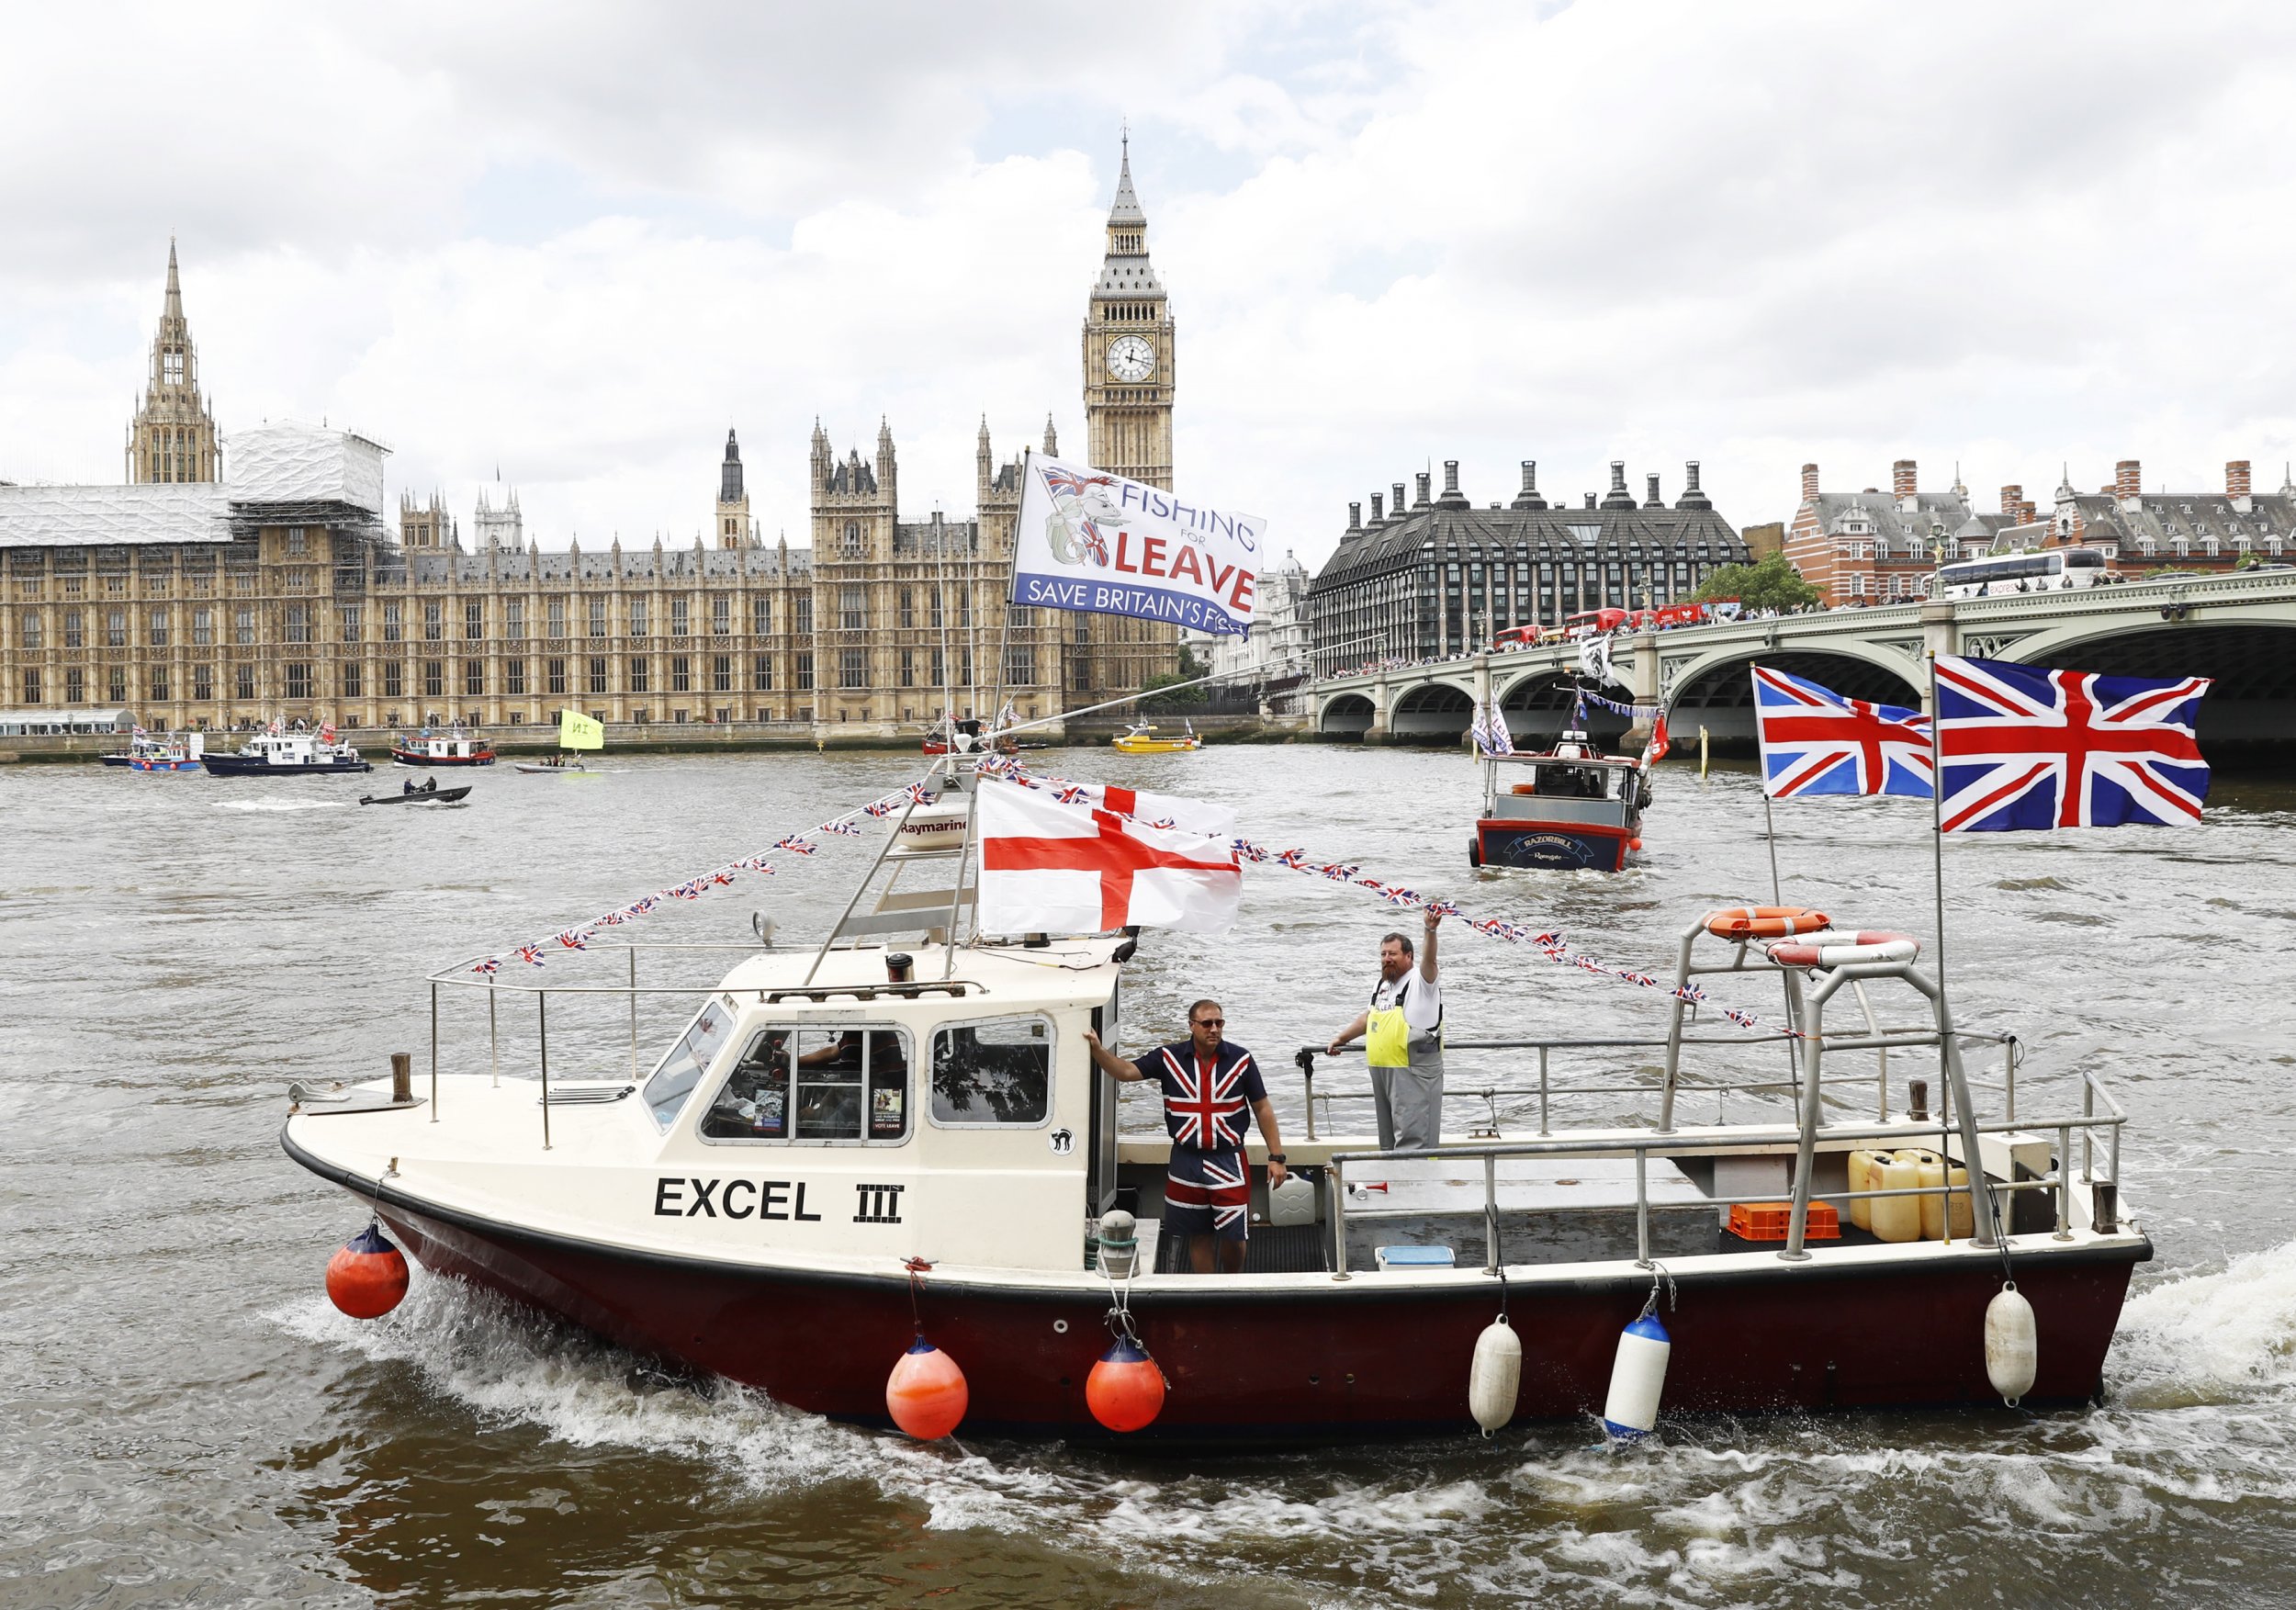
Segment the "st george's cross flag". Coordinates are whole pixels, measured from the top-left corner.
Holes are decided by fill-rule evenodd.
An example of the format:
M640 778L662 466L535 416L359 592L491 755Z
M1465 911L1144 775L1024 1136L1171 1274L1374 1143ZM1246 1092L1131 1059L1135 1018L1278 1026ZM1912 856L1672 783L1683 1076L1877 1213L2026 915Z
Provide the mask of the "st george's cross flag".
M1751 670L1764 790L1773 799L1818 794L1894 794L1928 798L1931 792L1931 739L1927 719L1917 710L1848 698L1809 681L1757 665Z
M1236 828L1232 808L1215 803L1113 785L1074 783L1053 790L1054 797L1067 805L1086 805L1132 817L1149 826L1214 837L1224 841L1232 838Z
M1943 770L1941 825L1944 831L2028 830L2132 824L2181 825L2200 819L2211 776L2197 742L2198 703L2212 683L2208 678L2138 679L1942 656L1936 659L1939 754Z
M1106 932L1133 925L1201 932L1223 931L1234 924L1242 882L1240 863L1228 839L1154 827L1083 804L1065 804L1050 793L998 780L983 780L976 794L980 853L978 907L980 930L996 935Z

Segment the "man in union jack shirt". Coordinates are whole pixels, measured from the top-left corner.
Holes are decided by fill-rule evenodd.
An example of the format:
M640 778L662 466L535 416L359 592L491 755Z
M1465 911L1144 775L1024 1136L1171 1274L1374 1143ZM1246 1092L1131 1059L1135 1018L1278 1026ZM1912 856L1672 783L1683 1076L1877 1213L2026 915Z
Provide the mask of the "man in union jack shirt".
M1255 1062L1246 1049L1224 1040L1224 1012L1218 1002L1204 998L1189 1008L1190 1038L1158 1048L1136 1064L1112 1054L1089 1030L1085 1037L1097 1066L1120 1082L1156 1080L1162 1091L1171 1147L1165 1191L1165 1233L1187 1239L1190 1268L1196 1273L1241 1272L1245 1265L1251 1185L1243 1149L1247 1110L1257 1122L1267 1148L1268 1179L1271 1189L1289 1177L1276 1117Z

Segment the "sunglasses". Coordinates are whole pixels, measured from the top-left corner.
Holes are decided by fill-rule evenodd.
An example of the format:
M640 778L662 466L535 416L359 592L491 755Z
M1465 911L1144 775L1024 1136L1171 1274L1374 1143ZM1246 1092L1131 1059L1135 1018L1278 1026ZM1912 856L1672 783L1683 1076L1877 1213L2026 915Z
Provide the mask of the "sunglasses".
M1216 1028L1224 1027L1224 1018L1199 1019L1195 1020L1195 1027L1212 1027Z

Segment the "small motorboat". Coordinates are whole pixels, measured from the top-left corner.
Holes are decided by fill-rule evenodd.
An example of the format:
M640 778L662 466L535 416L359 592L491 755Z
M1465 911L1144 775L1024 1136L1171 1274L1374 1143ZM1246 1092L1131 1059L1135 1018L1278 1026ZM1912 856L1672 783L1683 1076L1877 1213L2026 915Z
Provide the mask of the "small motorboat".
M413 739L395 734L391 745L392 760L409 766L478 766L493 764L497 757L489 741L481 737L472 737L458 726L445 735L433 735L426 729Z
M433 779L428 786L404 790L397 794L370 795L362 797L359 802L362 805L388 805L427 804L451 804L462 801L470 794L472 784L442 789L437 787Z
M1566 730L1551 750L1484 755L1484 802L1469 850L1470 867L1615 871L1624 870L1628 853L1640 850L1642 814L1650 795L1646 764L1632 757L1605 757L1582 730Z
M1356 1063L1318 1070L1322 1046L1269 1061L1268 1083L1300 1069L1285 1187L1265 1188L1266 1138L1246 1139L1232 1191L1253 1221L1243 1275L1190 1272L1165 1126L1119 1128L1128 1104L1086 1042L1153 1044L1171 1019L1133 1020L1132 933L966 934L965 816L981 777L953 757L930 800L909 812L819 944L758 946L678 981L652 947L637 984L637 951L595 936L541 977L456 963L429 978L453 1019L419 1095L411 1066L319 1104L299 1087L282 1140L290 1159L346 1192L345 1217L378 1222L425 1269L560 1316L634 1350L756 1388L793 1411L915 1431L1246 1448L1488 1431L1512 1420L1604 1421L1625 1439L1650 1431L1661 1411L1717 1414L1962 1409L2078 1404L2096 1396L2132 1271L2153 1249L2122 1202L2122 1109L2086 1068L2002 1083L1971 1079L1964 1056L2013 1057L2015 1040L1956 1024L1915 940L1769 906L1705 912L1677 929L1667 1008L1638 1041L1557 1041L1544 1021L1451 1053L1497 1053L1501 1093L1524 1099L1491 1116L1488 1090L1454 1090L1438 1149L1381 1148ZM676 1024L657 1019L652 1066L571 1082L546 1059L621 1064L629 1030L575 1023L523 1064L492 1031L497 1004L626 993L632 1008L688 992ZM1687 1033L1686 995L1722 980L1784 992L1794 1031ZM1105 1404L1097 1389L1146 1357L1159 1390ZM954 861L953 890L907 887L901 874ZM938 1348L939 1387L915 1388L912 1360ZM1536 1045L1539 1078L1505 1080Z
M538 762L514 762L514 770L520 773L551 775L591 775L603 773L594 772L578 759L553 758Z
M921 745L921 752L929 756L974 753L985 748L982 731L983 725L977 718L964 718L952 723L936 723L924 738Z
M275 777L372 771L372 767L349 742L336 740L332 726L316 733L287 733L275 729L255 736L237 752L230 754L205 753L200 761L209 774L220 777Z
M104 765L147 772L186 772L199 771L204 754L204 733L191 732L181 735L152 735L138 730L132 737L129 749L101 757Z
M1192 724L1184 724L1185 731L1180 735L1160 734L1153 724L1144 721L1134 724L1111 741L1111 747L1120 752L1131 754L1169 753L1194 751L1201 747L1201 738L1192 731Z

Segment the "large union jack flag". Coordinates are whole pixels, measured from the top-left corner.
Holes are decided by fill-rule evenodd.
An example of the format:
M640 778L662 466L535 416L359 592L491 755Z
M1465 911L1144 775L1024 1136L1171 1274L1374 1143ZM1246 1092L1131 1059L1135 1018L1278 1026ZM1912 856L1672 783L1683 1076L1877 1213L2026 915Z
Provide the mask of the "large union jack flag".
M1208 1070L1194 1054L1176 1055L1169 1046L1159 1051L1168 1129L1173 1142L1208 1152L1230 1151L1240 1145L1244 1132L1246 1102L1240 1087L1245 1074L1254 1064L1247 1052L1222 1068L1216 1065Z
M1930 798L1932 775L1931 740L1927 719L1916 710L1848 698L1811 681L1757 665L1751 669L1764 789L1773 799L1812 794L1894 794Z
M2139 823L2178 825L2200 819L2211 775L2197 743L2198 704L2212 681L2200 676L2170 680L2123 678L1942 656L1937 659L1940 750L1944 771L1941 824L1945 831L2027 830Z

